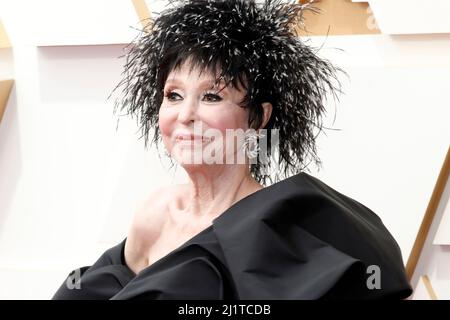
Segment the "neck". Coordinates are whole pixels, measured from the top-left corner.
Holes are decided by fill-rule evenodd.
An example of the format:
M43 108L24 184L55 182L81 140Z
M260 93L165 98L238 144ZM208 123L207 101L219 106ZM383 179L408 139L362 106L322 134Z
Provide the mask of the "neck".
M188 186L183 210L195 216L216 216L224 211L236 202L250 194L258 190L264 188L251 177L248 166L244 164L239 165L207 166L197 170L191 170L187 171L189 179Z

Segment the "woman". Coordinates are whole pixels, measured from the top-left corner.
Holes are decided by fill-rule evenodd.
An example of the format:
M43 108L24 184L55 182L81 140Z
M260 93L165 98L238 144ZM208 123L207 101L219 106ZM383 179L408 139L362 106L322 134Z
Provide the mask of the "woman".
M124 86L121 110L139 118L146 146L150 131L156 146L162 142L170 158L186 170L189 180L185 185L163 187L152 193L135 216L128 235L123 241L105 252L93 265L74 270L55 294L54 299L343 299L406 298L412 291L406 279L399 247L376 214L360 203L340 193L303 171L307 157L320 163L316 154L314 130L321 130L321 117L324 111L324 94L339 91L335 68L328 62L317 57L311 48L300 41L293 27L300 24L305 5L270 0L259 6L254 1L234 0L192 0L172 3L172 8L163 11L127 54L126 75L120 85Z

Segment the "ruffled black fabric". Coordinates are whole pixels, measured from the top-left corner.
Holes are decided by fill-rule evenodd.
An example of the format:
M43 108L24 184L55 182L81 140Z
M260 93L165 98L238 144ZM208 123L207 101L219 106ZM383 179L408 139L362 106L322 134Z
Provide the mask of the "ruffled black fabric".
M108 250L92 265L79 269L79 287L66 285L74 280L74 270L55 293L53 299L287 299L399 299L408 297L412 291L405 274L404 266L399 246L376 214L360 203L340 193L313 176L303 172L251 194L233 205L213 221L212 225L136 275L126 265L123 252L126 239ZM367 286L368 268L371 264L378 266L380 271L381 287L371 289Z

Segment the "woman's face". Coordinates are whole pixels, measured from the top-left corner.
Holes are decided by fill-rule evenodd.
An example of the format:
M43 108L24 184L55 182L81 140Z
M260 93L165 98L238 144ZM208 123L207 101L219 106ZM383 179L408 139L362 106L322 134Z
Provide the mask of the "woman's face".
M199 70L193 69L189 74L189 64L185 63L178 69L173 71L169 74L164 87L164 98L159 111L159 126L163 142L170 155L184 167L228 163L236 163L241 155L243 134L248 128L248 110L237 105L245 95L244 91L230 86L218 92L224 85L223 83L214 88L214 78L208 72L204 72L200 75ZM240 136L235 141L234 134Z

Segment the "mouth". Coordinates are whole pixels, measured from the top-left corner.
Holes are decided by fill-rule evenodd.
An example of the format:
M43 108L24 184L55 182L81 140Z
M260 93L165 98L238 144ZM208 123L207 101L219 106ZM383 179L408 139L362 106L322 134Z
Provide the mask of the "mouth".
M203 136L196 135L192 134L178 134L176 137L176 142L191 144L192 143L205 143L211 141L211 139L207 137Z

